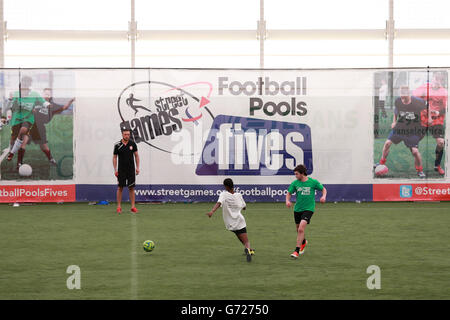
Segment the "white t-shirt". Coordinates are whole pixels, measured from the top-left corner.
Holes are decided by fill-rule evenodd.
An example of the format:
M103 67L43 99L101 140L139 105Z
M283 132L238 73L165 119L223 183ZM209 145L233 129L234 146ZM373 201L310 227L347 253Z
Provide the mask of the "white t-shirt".
M225 225L228 230L234 231L239 230L246 227L246 223L241 211L246 205L245 201L240 193L236 193L232 194L227 191L223 191L220 195L218 200L221 204L223 211L223 217Z

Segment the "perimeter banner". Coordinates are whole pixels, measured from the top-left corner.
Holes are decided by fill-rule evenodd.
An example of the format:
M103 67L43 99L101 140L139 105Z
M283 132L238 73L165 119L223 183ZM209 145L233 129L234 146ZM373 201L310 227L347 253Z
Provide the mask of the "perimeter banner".
M15 100L16 108L8 107L8 97L16 88L4 88L4 113L21 121L3 121L2 144L1 185L23 184L25 180L41 185L71 183L76 187L76 201L114 200L117 181L112 166L113 147L121 138L121 129L129 129L137 145L140 158L140 172L136 181L136 201L216 201L224 178L231 178L247 201L284 201L288 186L294 180L293 169L300 164L306 165L309 175L323 183L328 190L328 201L350 201L397 200L398 190L382 186L427 183L450 184L447 172L447 102L448 72L442 69L404 70L284 70L85 69L81 70L34 70L31 79L44 79L40 86L50 88L62 107L69 106L60 113L50 112L49 121L43 125L46 129L46 146L34 139L24 126L25 118L17 113L25 102L22 93ZM20 146L9 162L9 150L13 148L18 136L28 136L26 147ZM29 164L34 172L28 176L19 172L17 164ZM37 98L30 107L34 115L45 103L47 95L43 101ZM55 73L51 83L38 74ZM26 71L21 70L22 75L9 78L20 83ZM59 128L50 130L52 124L64 120ZM56 165L52 165L46 151L48 147ZM439 195L439 200L450 200L450 195ZM51 111L54 103L50 102L45 108ZM30 91L40 94L31 84ZM438 198L429 193L427 200Z
M0 202L72 202L76 200L75 191L75 185L10 185L8 186L0 186Z

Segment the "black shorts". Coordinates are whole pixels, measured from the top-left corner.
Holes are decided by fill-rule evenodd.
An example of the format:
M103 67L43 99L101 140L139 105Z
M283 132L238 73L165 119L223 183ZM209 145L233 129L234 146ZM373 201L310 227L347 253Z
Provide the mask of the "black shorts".
M395 145L403 141L405 145L409 148L418 148L418 145L420 141L423 137L420 133L420 129L417 134L418 135L403 135L395 133L393 132L395 131L391 130L387 139L392 141Z
M232 233L233 231L236 235L240 234L247 233L246 227L243 228L239 230L232 230Z
M120 171L119 170L117 180L118 178L118 186L121 187L127 187L132 188L130 187L135 187L135 174L134 170L132 171Z
M44 124L38 125L35 123L29 132L30 135L33 142L37 144L43 144L47 143L46 129Z
M307 221L307 224L310 224L310 221L314 212L310 211L302 211L300 212L294 212L294 219L296 224L300 224L301 220L303 220Z
M428 127L428 132L435 138L445 138L445 129L443 125L436 125L434 126Z
M11 128L12 134L13 137L17 137L19 134L19 132L22 127L26 127L28 129L26 133L28 135L30 131L33 126L34 125L27 121L15 125Z

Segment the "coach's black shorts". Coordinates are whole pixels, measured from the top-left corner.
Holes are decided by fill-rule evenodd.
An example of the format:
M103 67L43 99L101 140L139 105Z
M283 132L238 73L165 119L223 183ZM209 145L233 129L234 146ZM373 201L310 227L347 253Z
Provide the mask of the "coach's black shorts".
M435 138L444 138L445 136L445 129L443 125L437 125L429 127L428 128L428 132Z
M28 129L26 134L28 134L33 126L34 125L27 121L15 125L11 128L12 134L13 137L17 137L19 134L19 132L22 127L26 127Z
M134 170L132 171L119 171L118 174L118 186L121 187L135 187L135 174Z
M309 211L303 211L299 212L294 212L294 216L295 222L296 224L300 224L301 220L303 220L307 221L307 224L311 224L310 223L311 218L314 213L315 212Z
M232 230L232 233L233 231L236 235L240 234L247 233L246 227L243 228L239 230Z

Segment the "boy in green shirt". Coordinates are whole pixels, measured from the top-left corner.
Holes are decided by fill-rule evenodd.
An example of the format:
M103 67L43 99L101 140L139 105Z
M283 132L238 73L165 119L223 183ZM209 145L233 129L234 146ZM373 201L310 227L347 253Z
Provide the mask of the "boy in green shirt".
M304 250L308 242L305 238L305 229L307 224L309 224L315 209L315 190L322 191L322 196L319 201L323 204L326 200L327 191L319 181L307 177L307 168L303 165L298 165L294 170L296 180L291 183L288 189L288 192L286 196L286 205L288 208L292 207L292 202L290 201L292 194L296 193L296 201L294 209L294 219L296 224L297 236L297 243L295 251L290 256L294 258L298 258L300 254L304 254Z

